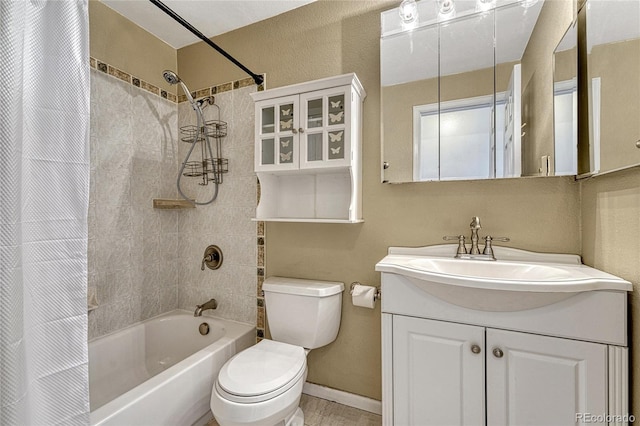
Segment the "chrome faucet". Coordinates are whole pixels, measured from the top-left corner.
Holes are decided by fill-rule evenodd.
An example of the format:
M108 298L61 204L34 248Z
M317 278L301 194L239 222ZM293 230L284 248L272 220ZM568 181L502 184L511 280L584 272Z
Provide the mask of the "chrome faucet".
M479 238L478 235L478 230L481 229L480 218L474 215L470 224L471 234L471 249L469 253L473 255L480 254L480 251L478 245Z
M510 241L510 239L506 237L495 237L487 236L483 238L485 241L484 251L480 252L478 231L482 228L481 226L479 217L474 216L470 224L471 234L471 247L470 251L467 251L464 235L452 236L446 236L442 238L445 240L458 240L458 247L454 258L465 259L492 260L496 260L492 245L492 241Z
M203 311L209 309L213 310L217 308L217 301L214 299L212 299L207 302L201 305L197 305L194 313L194 317L197 317L201 316Z

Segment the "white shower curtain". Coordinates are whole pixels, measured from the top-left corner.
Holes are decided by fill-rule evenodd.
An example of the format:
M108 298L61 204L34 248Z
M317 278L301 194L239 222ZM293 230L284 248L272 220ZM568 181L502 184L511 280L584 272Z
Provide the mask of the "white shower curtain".
M35 0L0 0L0 425L55 425L88 424L89 416L86 290L87 286L87 221L89 170L88 140L89 132L89 38L87 1Z

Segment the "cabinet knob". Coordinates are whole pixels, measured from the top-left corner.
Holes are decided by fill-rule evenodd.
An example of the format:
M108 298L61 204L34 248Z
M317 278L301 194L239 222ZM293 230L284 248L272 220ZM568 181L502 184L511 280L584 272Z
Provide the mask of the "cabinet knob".
M640 138L636 143L636 147L640 149Z
M304 129L303 128L299 128L299 132L302 133L304 133Z
M479 345L475 344L474 343L471 347L471 349L472 353L477 354L479 354L481 351L481 349Z
M294 128L293 127L292 132L293 134L297 134L298 132L298 130Z
M503 355L503 351L499 348L494 348L492 352L493 352L493 355L497 358L502 358L504 354Z

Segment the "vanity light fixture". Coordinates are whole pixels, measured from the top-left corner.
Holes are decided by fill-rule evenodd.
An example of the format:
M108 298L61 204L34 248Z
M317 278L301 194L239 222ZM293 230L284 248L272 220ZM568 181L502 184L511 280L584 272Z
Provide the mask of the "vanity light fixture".
M404 28L412 28L416 26L418 19L418 12L417 7L416 0L402 0L402 1L399 7L399 15L401 19Z
M476 0L476 12L485 12L495 8L496 0Z
M438 0L438 14L440 19L445 20L450 19L456 16L455 5L454 0Z

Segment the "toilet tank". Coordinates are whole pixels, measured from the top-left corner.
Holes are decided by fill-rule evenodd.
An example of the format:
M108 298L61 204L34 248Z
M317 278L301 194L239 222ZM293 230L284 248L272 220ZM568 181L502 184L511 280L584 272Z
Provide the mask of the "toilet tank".
M279 277L269 277L264 282L262 288L264 292L266 313L271 335L274 340L299 346L309 349L319 348L333 342L337 336L341 319L342 293L344 289L344 284L340 282L335 282Z

